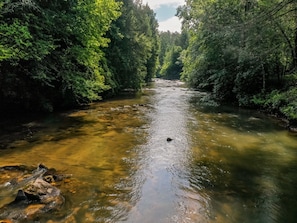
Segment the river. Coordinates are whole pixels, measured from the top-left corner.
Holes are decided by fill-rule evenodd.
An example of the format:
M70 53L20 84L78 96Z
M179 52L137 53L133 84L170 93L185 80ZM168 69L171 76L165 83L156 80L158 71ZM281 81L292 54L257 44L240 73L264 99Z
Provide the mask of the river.
M0 166L11 165L19 165L36 166L40 163L72 175L71 179L59 186L66 200L62 210L41 216L38 222L55 223L61 222L144 223L236 223L240 222L251 223L297 222L297 216L297 137L282 127L278 121L254 111L227 107L211 107L200 102L203 94L185 88L181 82L173 81L156 80L151 87L146 89L140 94L93 104L84 109L50 115L45 117L21 121L22 134L1 132Z

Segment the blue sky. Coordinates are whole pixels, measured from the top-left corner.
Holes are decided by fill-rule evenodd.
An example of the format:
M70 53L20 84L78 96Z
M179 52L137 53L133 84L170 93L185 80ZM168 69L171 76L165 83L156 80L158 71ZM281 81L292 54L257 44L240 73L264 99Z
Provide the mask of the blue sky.
M171 5L160 5L160 7L154 10L156 14L156 16L159 22L163 22L173 17L176 13L176 7L175 7Z
M180 32L181 30L181 23L177 17L175 16L177 7L184 4L184 0L143 0L144 4L148 3L149 7L154 10L159 23L159 30L162 31L166 31L168 30L172 32Z

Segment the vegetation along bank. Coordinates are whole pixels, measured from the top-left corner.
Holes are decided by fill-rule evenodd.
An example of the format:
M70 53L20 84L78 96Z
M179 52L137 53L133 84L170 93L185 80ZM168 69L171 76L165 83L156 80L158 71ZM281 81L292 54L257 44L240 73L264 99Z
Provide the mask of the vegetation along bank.
M183 23L181 33L159 32L154 11L140 1L124 0L78 0L72 1L9 0L0 2L0 100L2 111L15 110L53 111L57 109L80 105L118 94L124 89L139 90L155 76L171 79L181 79L187 82L190 86L203 91L211 92L211 99L217 103L230 103L239 106L263 109L288 120L291 127L297 125L297 2L289 0L202 0L187 0L185 4L177 9L177 15Z

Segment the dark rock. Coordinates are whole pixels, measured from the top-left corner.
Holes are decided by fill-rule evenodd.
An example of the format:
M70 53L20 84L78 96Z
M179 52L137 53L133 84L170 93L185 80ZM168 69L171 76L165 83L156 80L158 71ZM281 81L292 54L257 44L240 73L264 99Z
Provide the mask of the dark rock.
M27 198L23 190L18 190L17 196L16 197L14 201L14 202L18 202L22 201L27 200Z
M43 179L45 181L49 183L54 183L56 181L53 175L46 175L48 176L44 176Z
M297 126L289 126L288 129L290 133L297 133Z
M172 142L170 141L174 140L168 137L167 140L167 142Z
M72 175L70 174L61 174L57 173L57 172L54 168L50 168L52 169L49 169L45 172L43 176L43 180L49 183L59 182L64 180L65 179L72 177Z
M0 168L0 169L7 170L12 170L23 171L27 168L23 165L13 165L11 166L4 166Z
M44 169L48 170L48 169L45 165L41 164L39 164L38 167L38 169Z

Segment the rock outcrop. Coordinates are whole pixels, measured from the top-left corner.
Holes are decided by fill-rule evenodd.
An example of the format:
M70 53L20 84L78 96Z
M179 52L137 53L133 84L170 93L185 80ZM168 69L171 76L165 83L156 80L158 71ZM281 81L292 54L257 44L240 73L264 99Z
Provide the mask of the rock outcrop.
M0 181L1 185L0 184L1 189L0 198L7 196L15 196L15 199L7 204L0 208L0 222L20 222L26 220L33 221L39 216L48 212L60 209L64 203L64 198L62 195L60 190L54 185L57 181L61 181L70 176L59 174L53 169L49 169L41 164L36 169L30 173L32 174L24 174L26 169L24 166L8 166L0 168L0 172L5 173L6 179L9 171L12 171L14 177L7 182ZM24 173L18 176L14 173L18 171Z

